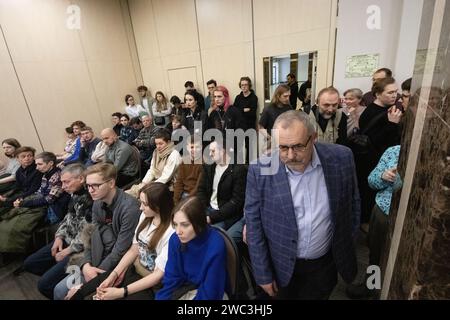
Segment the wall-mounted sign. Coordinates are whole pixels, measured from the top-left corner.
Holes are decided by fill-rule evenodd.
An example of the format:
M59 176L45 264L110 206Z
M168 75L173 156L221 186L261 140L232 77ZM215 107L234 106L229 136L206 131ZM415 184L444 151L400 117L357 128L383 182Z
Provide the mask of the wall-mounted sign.
M368 54L366 55L361 55L351 56L347 58L346 65L345 78L371 77L374 71L376 71L379 67L379 54Z
M440 48L436 49L420 49L416 51L416 57L414 70L414 74L425 74L425 68L427 57L434 58L436 62L435 61L434 71L429 70L428 72L441 73L444 67L443 67L445 55L445 51L444 48Z

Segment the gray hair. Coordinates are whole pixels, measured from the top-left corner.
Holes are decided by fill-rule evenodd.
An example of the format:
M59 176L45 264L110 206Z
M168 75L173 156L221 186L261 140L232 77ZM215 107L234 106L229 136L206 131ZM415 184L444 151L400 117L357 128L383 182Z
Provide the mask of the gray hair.
M344 96L348 94L349 93L353 94L357 99L362 99L363 97L363 93L360 89L356 88L351 88L353 89L349 89L344 92Z
M84 165L83 165L79 163L75 163L64 167L61 172L61 174L69 173L70 174L73 176L78 177L84 175L85 169Z
M306 128L309 136L316 132L315 126L314 125L311 121L309 115L302 111L292 111L294 110L285 112L278 116L273 126L274 130L281 126L284 130L285 129L292 125L295 121L302 123Z

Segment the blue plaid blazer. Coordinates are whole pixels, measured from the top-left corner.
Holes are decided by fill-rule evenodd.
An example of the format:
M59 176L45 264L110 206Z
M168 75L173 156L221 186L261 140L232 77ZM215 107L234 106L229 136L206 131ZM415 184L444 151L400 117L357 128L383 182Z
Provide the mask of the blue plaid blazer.
M248 171L245 206L245 213L247 228L247 238L255 279L258 284L267 284L275 280L279 286L284 287L288 285L292 276L296 260L298 231L292 198L285 166L280 160L278 168L273 169L271 174L261 174L270 169L274 159L279 159L279 153L274 153L272 157L263 157L255 164L251 164ZM353 155L350 149L339 145L316 143L315 147L323 168L334 227L332 242L332 253L338 272L347 283L353 281L357 271L357 263L354 242L354 236L359 226L360 208L360 200L354 163Z

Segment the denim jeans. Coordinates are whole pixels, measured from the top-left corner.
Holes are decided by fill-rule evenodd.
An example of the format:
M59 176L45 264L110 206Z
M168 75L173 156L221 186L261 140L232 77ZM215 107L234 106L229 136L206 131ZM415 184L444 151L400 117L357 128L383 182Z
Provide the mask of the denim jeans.
M235 223L227 230L227 234L233 239L236 244L242 243L243 241L243 228L245 224L245 218L243 217Z
M53 245L54 241L53 241L25 259L24 264L24 269L29 272L38 275L42 275L38 282L38 290L45 296L50 299L53 299L53 291L56 285L66 276L65 271L65 267L71 255L66 256L63 260L57 262L51 254L51 249Z
M234 217L233 217L226 220L213 224L214 226L219 227L225 230L227 230L236 222L238 218ZM206 215L209 216L213 216L217 214L218 214L219 210L216 210L211 207L212 206L207 206L209 207L206 210Z
M58 283L55 287L53 292L54 300L64 300L65 296L66 296L70 289L69 286L71 287L73 286L69 283L69 277L72 275L68 275ZM80 278L81 284L87 283L86 282L82 273L81 271Z

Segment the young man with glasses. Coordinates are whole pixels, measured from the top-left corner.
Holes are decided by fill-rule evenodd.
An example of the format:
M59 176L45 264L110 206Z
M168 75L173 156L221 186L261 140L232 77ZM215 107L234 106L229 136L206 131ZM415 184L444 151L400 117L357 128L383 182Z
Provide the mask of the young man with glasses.
M244 212L246 221L246 234L255 280L269 296L276 296L281 299L328 299L336 284L338 272L347 283L353 281L357 271L357 264L354 243L354 236L359 225L360 203L353 157L351 150L339 145L316 143L317 135L308 115L303 112L289 111L280 115L275 122L273 133L279 144L279 150L261 158L258 163L249 165Z
M110 271L114 268L131 245L134 231L137 225L140 213L138 201L124 192L116 186L117 170L112 164L105 163L101 163L90 167L86 170L86 186L91 196L94 201L92 209L92 221L95 227L92 233L90 243L92 245L84 249L84 259L80 262L81 276L80 280L83 284L89 282L88 286L81 286L80 292L77 292L77 287L69 288L70 282L69 276L65 278L55 287L54 294L54 298L57 300L69 298L76 293L78 298L82 298L90 293L95 291L96 287L105 279L101 275L106 271ZM91 281L94 277L96 281Z

